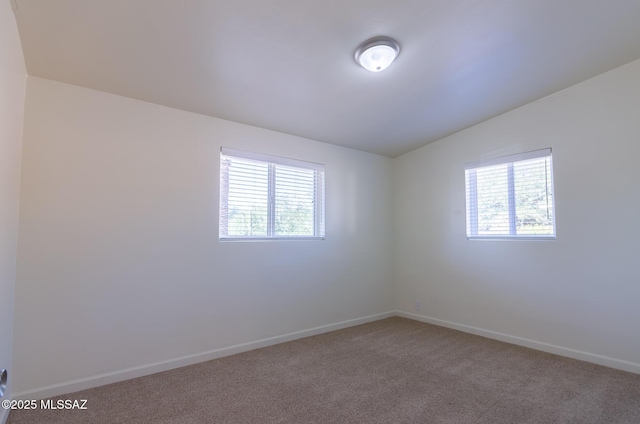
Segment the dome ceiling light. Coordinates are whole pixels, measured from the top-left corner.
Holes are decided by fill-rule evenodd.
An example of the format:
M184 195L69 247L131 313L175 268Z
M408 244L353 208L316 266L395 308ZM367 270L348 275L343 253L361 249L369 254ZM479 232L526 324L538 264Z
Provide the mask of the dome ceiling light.
M394 60L398 55L400 51L400 46L396 41L389 37L383 36L378 36L370 39L362 43L357 49L355 53L355 58L356 62L366 69L372 72L380 72L387 68Z

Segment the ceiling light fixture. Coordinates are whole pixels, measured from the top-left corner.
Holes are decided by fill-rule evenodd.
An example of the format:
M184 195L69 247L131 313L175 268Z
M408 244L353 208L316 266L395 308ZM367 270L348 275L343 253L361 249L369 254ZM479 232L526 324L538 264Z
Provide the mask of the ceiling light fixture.
M380 72L387 68L394 60L398 55L400 51L400 46L396 41L389 37L383 36L378 36L370 39L362 43L357 49L355 53L355 58L356 62L366 69L373 72Z

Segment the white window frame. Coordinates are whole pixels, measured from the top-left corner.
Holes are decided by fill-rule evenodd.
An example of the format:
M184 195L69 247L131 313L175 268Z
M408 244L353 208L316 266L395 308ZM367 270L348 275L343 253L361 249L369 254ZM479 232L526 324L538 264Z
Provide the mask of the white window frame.
M325 202L324 165L317 163L282 157L224 147L220 148L220 194L219 241L254 241L277 240L325 240ZM222 163L224 157L244 159L268 164L267 236L233 236L222 234L222 217L224 190L223 183L225 179ZM276 169L278 165L314 171L314 235L275 235L276 211L275 191L276 187Z
M489 239L502 240L556 240L556 234L555 209L552 152L551 147L538 150L480 161L465 164L466 221L467 240L485 240ZM552 228L552 234L516 234L516 202L513 163L544 157L548 158L550 171L547 193L550 205ZM478 210L476 170L481 168L507 164L507 187L509 222L509 234L494 235L478 234Z

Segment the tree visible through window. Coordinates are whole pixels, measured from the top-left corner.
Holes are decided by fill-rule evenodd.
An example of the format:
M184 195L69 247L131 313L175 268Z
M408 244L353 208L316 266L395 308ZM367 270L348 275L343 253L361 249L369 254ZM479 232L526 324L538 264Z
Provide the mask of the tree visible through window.
M220 207L220 221L219 226L221 239L243 238L248 239L275 238L324 238L324 167L319 164L223 148L221 152Z
M555 238L555 227L551 149L544 149L536 151L469 164L465 167L467 206L467 238Z

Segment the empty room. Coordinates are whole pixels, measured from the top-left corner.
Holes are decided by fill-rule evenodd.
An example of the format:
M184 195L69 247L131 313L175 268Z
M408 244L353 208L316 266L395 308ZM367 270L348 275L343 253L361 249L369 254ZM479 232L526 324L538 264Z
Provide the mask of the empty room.
M637 0L409 0L405 1L105 0L0 0L0 424L151 423L231 423L638 424L640 419L640 5Z

